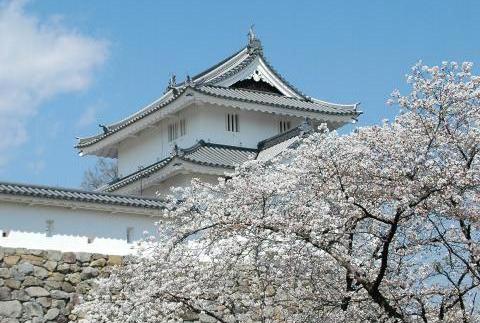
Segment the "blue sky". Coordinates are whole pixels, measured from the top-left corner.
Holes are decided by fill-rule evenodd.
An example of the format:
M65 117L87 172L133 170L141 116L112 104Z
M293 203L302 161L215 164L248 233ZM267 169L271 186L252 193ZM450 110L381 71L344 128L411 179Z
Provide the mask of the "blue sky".
M179 79L199 72L244 46L249 26L253 23L269 60L282 75L308 95L333 102L344 103L360 102L363 112L359 125L375 124L385 118L392 119L397 111L385 105L385 101L395 87L406 92L405 75L416 61L420 60L429 65L440 64L442 60L471 61L480 66L480 19L480 1L186 1L60 1L54 0L7 2L0 1L0 180L75 187L80 184L84 170L93 165L94 158L79 157L73 147L76 136L85 136L98 132L98 122L111 123L132 113L159 97L166 86L170 73L175 73Z

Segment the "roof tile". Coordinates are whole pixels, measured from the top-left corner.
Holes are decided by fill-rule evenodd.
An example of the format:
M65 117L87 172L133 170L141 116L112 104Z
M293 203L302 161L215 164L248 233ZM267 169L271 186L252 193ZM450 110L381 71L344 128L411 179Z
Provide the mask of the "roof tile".
M131 196L125 196L107 193L90 192L81 190L42 186L22 184L0 182L0 194L22 196L37 197L53 199L70 200L92 203L108 204L122 206L159 209L164 208L164 202L158 199L150 198L143 198Z

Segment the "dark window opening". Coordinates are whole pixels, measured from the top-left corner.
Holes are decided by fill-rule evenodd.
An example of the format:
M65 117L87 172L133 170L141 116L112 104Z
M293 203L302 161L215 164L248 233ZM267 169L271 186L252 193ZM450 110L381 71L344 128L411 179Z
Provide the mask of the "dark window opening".
M239 132L239 118L238 114L232 114L228 113L226 116L226 130L230 132Z
M257 81L256 81L252 79L245 79L247 80L242 80L237 82L230 86L232 88L240 89L253 90L272 93L277 94L283 95L279 90L268 83L261 80Z

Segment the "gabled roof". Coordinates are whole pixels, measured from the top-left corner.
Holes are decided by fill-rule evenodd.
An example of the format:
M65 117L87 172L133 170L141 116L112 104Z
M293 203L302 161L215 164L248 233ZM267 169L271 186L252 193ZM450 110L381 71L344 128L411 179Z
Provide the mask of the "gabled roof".
M332 115L356 118L361 112L357 110L357 104L343 105L330 103L314 99L306 96L284 79L268 62L263 54L263 49L259 40L253 36L247 46L203 72L179 84L174 84L173 80L162 97L136 113L116 123L108 125L108 131L94 136L79 139L76 148L83 148L88 147L153 114L180 100L186 100L185 95L188 90L212 97L223 98L240 102L245 102L274 107L280 109L286 109L302 111L309 111L326 117ZM230 88L237 83L248 79L267 83L279 91L283 95L277 95L270 92L262 92L246 89Z
M107 192L111 192L143 178L147 177L155 173L173 163L177 160L181 160L203 166L215 167L222 169L233 169L240 164L254 158L257 154L257 149L246 148L242 147L224 145L204 142L203 139L189 149L177 149L173 155L148 166L136 172L112 182L100 190Z
M158 199L150 198L142 198L134 196L121 195L106 193L94 192L72 189L44 186L14 183L0 182L0 195L7 195L23 197L30 197L59 200L110 205L154 209L161 209L165 206L164 202Z
M247 71L250 75L241 75L243 80L252 77L260 79L275 86L280 87L279 91L285 94L283 95L306 99L307 97L282 77L272 66L266 59L263 53L263 49L259 40L255 38L250 40L249 44L245 47L224 60L195 76L188 81L178 84L177 87L189 85L214 85L227 87L240 80L233 77Z

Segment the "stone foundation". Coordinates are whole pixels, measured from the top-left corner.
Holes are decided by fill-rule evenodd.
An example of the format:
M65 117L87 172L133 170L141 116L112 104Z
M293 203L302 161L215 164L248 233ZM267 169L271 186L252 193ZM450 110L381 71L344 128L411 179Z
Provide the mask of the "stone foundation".
M98 254L51 251L5 248L0 247L0 323L8 323L29 322L33 323L48 322L64 323L69 322L77 322L78 318L71 313L72 309L93 286L95 278L108 276L111 266L122 265L122 256L109 256Z

